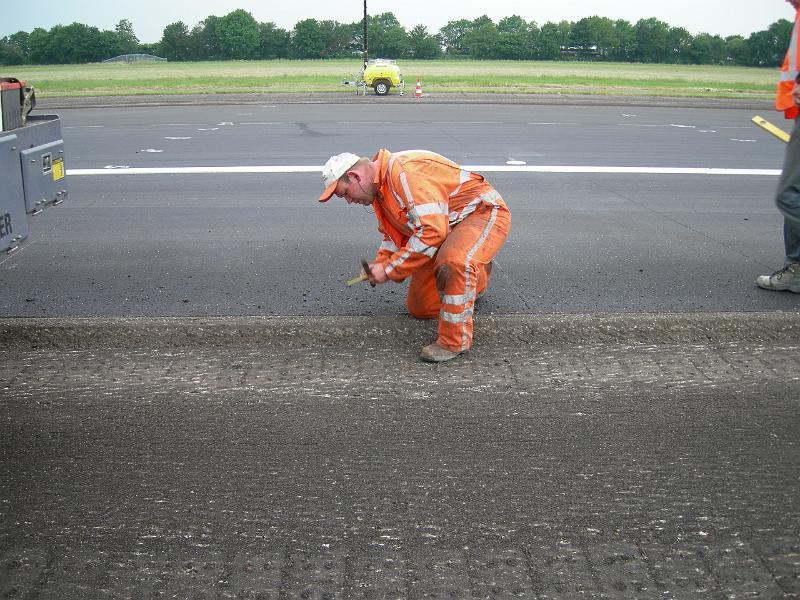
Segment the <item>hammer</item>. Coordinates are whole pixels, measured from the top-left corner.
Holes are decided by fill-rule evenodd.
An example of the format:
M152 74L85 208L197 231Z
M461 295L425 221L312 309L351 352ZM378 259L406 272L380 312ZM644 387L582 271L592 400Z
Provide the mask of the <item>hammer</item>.
M347 286L351 286L366 280L369 280L369 276L366 274L370 272L369 262L365 259L361 257L361 264L363 269L363 273L354 278L347 281ZM375 287L374 283L370 282L371 287Z

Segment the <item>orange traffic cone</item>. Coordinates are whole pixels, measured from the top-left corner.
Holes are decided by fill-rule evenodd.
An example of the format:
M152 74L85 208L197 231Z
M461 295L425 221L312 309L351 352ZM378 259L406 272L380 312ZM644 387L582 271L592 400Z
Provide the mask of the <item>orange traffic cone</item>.
M418 99L422 97L422 91L421 84L419 79L418 77L416 84L416 86L414 96Z

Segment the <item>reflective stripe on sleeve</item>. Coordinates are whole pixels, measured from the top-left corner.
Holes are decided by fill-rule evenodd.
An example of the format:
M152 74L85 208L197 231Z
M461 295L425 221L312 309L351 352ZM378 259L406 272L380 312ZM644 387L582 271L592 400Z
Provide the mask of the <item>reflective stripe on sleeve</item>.
M430 215L448 215L448 206L443 203L427 203L429 204L414 205L416 206L408 211L407 215L410 219L417 220L418 217Z
M412 251L418 253L423 254L429 257L433 257L437 251L438 248L427 245L423 243L419 237L415 235L409 238L407 245Z
M399 257L389 263L385 269L385 271L387 274L393 271L400 265L410 256L410 252L406 251Z
M437 253L438 248L424 245L416 236L412 236L407 243L408 250L388 264L386 268L387 274L401 266L411 255L411 252L422 254L428 257L432 257Z
M497 201L501 199L499 194L496 190L492 190L479 196L481 200L493 206L497 204Z
M384 240L380 246L380 250L385 250L394 253L399 251L399 249L395 243L390 240Z

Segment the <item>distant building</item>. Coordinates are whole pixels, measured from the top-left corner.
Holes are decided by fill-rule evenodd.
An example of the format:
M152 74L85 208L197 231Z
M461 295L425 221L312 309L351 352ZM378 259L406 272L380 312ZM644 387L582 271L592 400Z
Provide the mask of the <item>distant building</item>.
M127 63L144 61L155 62L166 62L168 59L146 54L125 54L116 57L104 60L103 63L117 63L122 62Z
M599 50L597 45L590 45L588 46L561 46L560 51L562 56L598 57L603 55L603 51Z

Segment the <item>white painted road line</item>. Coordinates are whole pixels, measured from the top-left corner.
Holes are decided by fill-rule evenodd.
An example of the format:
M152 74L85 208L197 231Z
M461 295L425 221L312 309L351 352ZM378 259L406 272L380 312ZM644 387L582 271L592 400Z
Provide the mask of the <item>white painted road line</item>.
M640 174L694 175L741 176L779 176L782 171L773 169L739 169L717 168L691 168L669 167L618 167L596 166L544 166L528 165L522 166L500 165L493 166L471 165L462 165L465 170L481 172L516 172L539 173L551 173Z
M624 167L602 166L548 166L526 165L462 165L464 169L484 173L496 172L541 173L604 174L638 174L739 176L779 176L781 171L777 169L690 168L670 167ZM317 173L321 172L322 166L206 166L204 167L147 167L85 169L67 169L67 175L74 176L119 175L170 175L193 174L248 174Z
M320 173L323 167L309 166L242 166L222 167L209 166L205 167L157 167L147 168L123 167L96 169L68 169L66 174L81 176L110 175L169 175L192 174L229 174L288 173Z
M431 121L431 124L453 125L470 124L505 124L505 122L495 121Z

